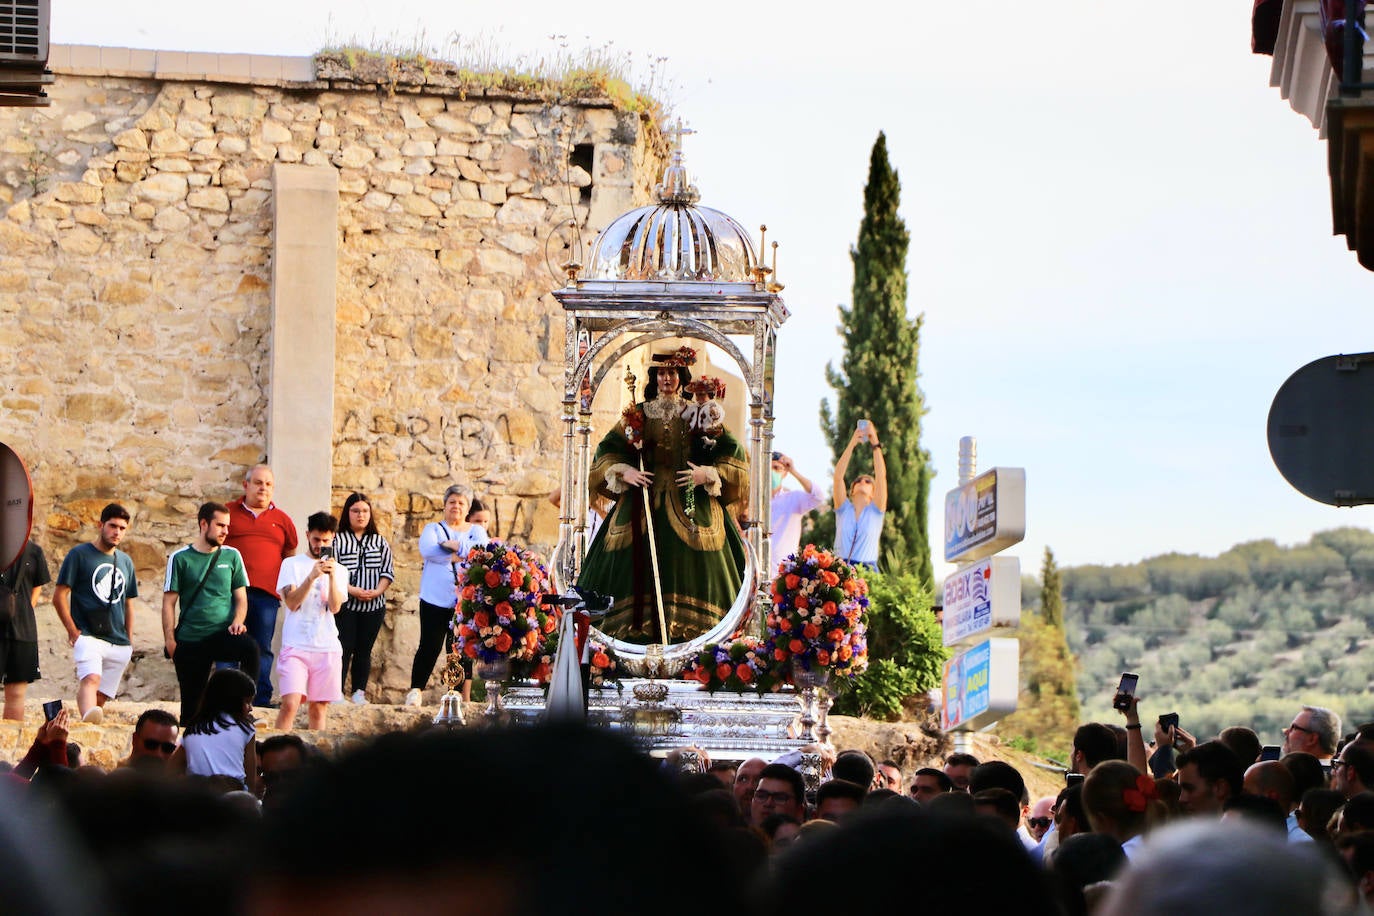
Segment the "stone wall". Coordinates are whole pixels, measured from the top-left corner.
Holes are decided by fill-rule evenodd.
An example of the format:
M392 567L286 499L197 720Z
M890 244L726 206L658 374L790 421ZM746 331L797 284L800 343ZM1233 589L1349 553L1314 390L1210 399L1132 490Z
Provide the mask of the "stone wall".
M311 341L272 340L274 165L298 164L337 172L338 242L334 374L317 382L334 399L333 510L356 488L369 494L398 564L389 620L376 650L375 699L395 699L404 688L417 631L418 536L448 482L465 480L493 505L495 535L548 548L556 538L557 514L545 499L558 483L563 324L545 254L561 260L559 224L571 219L585 242L619 213L646 200L662 159L657 136L640 118L601 101L559 104L444 87L368 84L335 66L327 77L292 58L259 68L209 56L54 47L51 108L0 110L0 352L0 437L27 461L36 486L35 534L56 569L68 548L91 537L102 505L118 499L135 514L128 542L149 607L138 621L128 697L170 700L173 685L156 618L165 554L194 534L194 511L203 500L235 497L245 469L267 456L271 346L307 354ZM70 651L51 625L44 643L47 678L71 679ZM322 505L285 505L298 523ZM292 468L277 466L278 481L290 480ZM55 622L46 603L39 618Z

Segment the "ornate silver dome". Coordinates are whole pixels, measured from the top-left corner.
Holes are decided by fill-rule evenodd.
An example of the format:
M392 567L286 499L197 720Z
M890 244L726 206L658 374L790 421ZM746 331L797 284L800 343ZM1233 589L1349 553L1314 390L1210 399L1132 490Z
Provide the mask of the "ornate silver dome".
M598 237L592 249L589 267L583 276L584 280L753 282L757 258L745 230L734 219L721 211L696 205L700 195L689 179L679 145L672 153L670 163L655 191L659 203L634 209L615 219Z

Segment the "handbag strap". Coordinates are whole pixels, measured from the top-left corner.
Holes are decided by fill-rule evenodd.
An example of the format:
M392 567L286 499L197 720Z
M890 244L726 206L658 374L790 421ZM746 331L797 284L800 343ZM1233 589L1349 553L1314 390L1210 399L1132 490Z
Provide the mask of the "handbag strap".
M855 510L851 501L850 505L851 509L851 513L854 519L854 529L848 554L844 559L848 561L853 559L853 554L860 532L859 526L860 514L857 510Z
M186 608L191 605L200 592L222 549L222 545L217 545L211 556L199 581L189 595L182 597L181 601L182 617L183 621ZM180 629L181 619L173 633Z
M455 586L459 584L459 576L456 564L450 562L450 567L453 577ZM454 540L452 535L443 522L436 522L444 532L446 540Z

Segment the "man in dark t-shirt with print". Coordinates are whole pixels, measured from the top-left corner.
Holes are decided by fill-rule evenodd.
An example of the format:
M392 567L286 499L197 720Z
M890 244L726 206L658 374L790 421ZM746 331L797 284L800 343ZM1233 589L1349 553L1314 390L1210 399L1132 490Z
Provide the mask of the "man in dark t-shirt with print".
M47 560L38 543L30 540L12 565L0 573L0 590L7 590L9 595L0 595L0 600L13 603L9 613L0 610L0 680L4 685L3 718L13 720L23 720L26 691L29 684L40 678L37 630L34 608L41 593L41 587L52 581Z
M248 633L244 622L247 614L247 575L239 551L223 545L230 526L230 509L219 503L204 503L198 513L199 534L194 542L169 555L162 605L162 622L166 653L174 662L181 700L181 723L185 726L196 710L215 661L233 662L252 677L258 672L259 652L257 644ZM176 615L180 602L180 620Z
M118 550L118 545L130 525L130 512L119 504L111 503L102 510L100 529L94 541L77 546L67 554L60 568L54 596L54 606L67 634L73 653L79 685L77 699L78 711L85 723L98 724L103 720L103 705L115 695L131 657L133 622L131 599L138 595L134 565L128 555Z

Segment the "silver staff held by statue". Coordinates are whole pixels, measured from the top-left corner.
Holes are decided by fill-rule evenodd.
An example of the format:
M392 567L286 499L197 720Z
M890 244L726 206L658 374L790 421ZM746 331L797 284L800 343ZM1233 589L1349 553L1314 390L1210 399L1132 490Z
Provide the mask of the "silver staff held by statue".
M648 539L661 644L667 647L668 638L654 531L652 522L651 503L648 487L640 485L644 506L644 518ZM624 379L629 390L631 406L637 405L636 383L637 379L627 363ZM642 436L640 442L635 443L638 451L640 474L645 473L643 450L643 441Z

